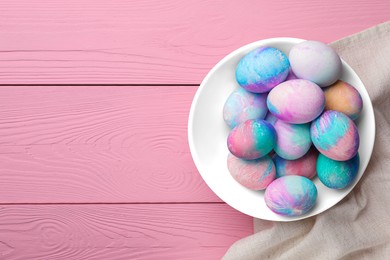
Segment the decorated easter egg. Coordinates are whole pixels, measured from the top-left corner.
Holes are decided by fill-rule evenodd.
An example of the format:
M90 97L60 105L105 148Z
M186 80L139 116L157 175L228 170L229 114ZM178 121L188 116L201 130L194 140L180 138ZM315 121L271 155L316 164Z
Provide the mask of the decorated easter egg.
M235 126L246 121L250 119L264 119L268 111L266 103L267 94L258 94L249 92L244 89L240 87L231 94L225 103L223 110L223 118L230 128L234 128Z
M324 43L316 41L305 41L294 46L290 51L289 58L293 72L298 78L310 80L322 87L329 86L338 80L341 75L342 69L342 63L340 58L333 48Z
M316 166L317 162L318 152L314 147L302 157L298 159L294 160L287 160L277 155L273 157L276 169L276 177L278 178L283 176L296 175L302 176L311 179L316 175Z
M359 147L359 135L357 127L350 118L341 112L331 110L327 110L318 118L311 123L311 138L313 143L320 153L334 160L341 161L349 160L355 156Z
M285 122L281 120L277 120L274 124L274 127L277 134L277 140L276 145L274 149L276 153L281 157L288 160L294 160L299 158L303 156L307 153L310 148L312 143L310 136L310 124L290 124Z
M309 179L305 177L299 176L284 176L274 180L266 189L264 198L267 206L274 212L281 215L288 216L299 216L304 214L308 212L315 204L317 197L317 189L313 182Z
M253 160L245 160L238 158L231 154L228 155L227 163L229 171L233 178L239 183L247 188L254 190L263 190L275 179L276 173L274 164L272 160L269 156L265 156L261 158Z
M267 99L267 105L270 112L277 118L289 123L298 124L308 123L320 115L324 108L325 100L324 94L321 88L308 80L296 79L283 82L269 92Z
M232 129L229 134L227 141L228 148L231 153L237 157L249 160L253 159L257 159L266 155L274 148L276 141L276 132L271 124L263 120L255 119L257 120L248 120Z
M337 82L328 87L324 90L325 98L325 110L333 110L337 111L342 112L348 116L353 120L357 119L361 112L362 111L363 103L362 99L358 91L352 86L344 81L338 80Z
M247 54L241 59L236 68L236 79L240 86L251 92L258 93L262 93L267 92L277 85L285 80L288 74L290 67L289 61L286 55L278 49L270 47L261 47L256 49L255 49Z
M352 158L346 161L339 161L333 160L321 154L319 154L317 162L317 169L318 177L323 184L328 187L334 189L342 189L347 187L352 184L352 183L356 178L359 168L360 159L359 161L359 155L357 154Z

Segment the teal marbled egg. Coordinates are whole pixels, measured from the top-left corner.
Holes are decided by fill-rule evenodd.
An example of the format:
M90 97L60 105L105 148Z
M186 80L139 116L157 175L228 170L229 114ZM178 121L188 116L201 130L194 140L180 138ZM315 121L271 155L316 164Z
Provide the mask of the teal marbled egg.
M323 184L328 187L334 189L342 189L347 187L353 183L357 176L360 162L359 156L357 153L352 159L345 161L339 161L333 160L321 154L318 156L316 168L318 177Z

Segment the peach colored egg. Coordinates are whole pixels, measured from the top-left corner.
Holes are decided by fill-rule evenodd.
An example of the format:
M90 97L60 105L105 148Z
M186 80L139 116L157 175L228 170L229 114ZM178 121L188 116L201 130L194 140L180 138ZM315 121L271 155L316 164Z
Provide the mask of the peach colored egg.
M338 80L338 81L324 90L325 98L325 110L333 110L337 111L342 112L354 120L357 119L361 112L362 111L363 103L362 99L358 91L352 86L344 81Z

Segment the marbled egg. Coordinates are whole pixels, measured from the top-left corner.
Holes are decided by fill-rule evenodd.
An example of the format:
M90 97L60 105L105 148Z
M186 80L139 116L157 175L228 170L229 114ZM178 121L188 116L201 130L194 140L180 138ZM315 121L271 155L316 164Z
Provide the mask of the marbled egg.
M316 175L316 167L318 155L318 151L314 148L311 148L304 156L296 160L286 160L276 154L273 158L276 169L276 177L278 178L283 176L296 175L302 176L311 179Z
M325 99L325 110L333 110L337 111L342 112L348 116L353 120L357 119L361 112L363 107L363 102L361 97L358 91L352 86L344 81L338 80L337 82L330 86L324 89Z
M258 93L262 93L267 92L277 85L285 80L288 74L290 67L289 61L286 55L279 50L271 47L260 47L248 53L241 59L236 68L236 79L240 86L251 92Z
M266 189L264 198L267 206L274 212L281 215L290 216L299 216L304 214L308 212L315 204L317 197L317 189L313 182L306 177L298 176L284 176L273 181Z
M342 189L347 187L352 184L352 183L356 178L359 168L360 161L357 153L352 159L345 161L336 161L329 158L321 154L319 154L317 162L317 169L318 177L323 184L328 187L334 189Z
M296 79L283 82L269 92L267 99L267 104L269 111L279 119L292 124L299 124L308 123L320 115L324 108L325 100L324 94L321 88L308 80Z
M338 80L341 75L342 69L342 63L340 58L333 48L324 43L316 41L306 41L296 45L290 50L289 57L291 67L294 73L298 78L310 80L322 87L329 86Z
M349 160L356 155L359 147L359 135L357 127L349 117L339 111L327 110L318 118L311 123L311 138L313 143L320 153L334 160L341 161Z
M303 156L307 153L310 148L312 143L310 136L310 124L290 124L285 122L281 120L277 120L274 124L274 127L277 134L277 140L276 145L274 149L276 153L281 157L288 160L294 160L299 158Z
M258 94L246 91L246 90L240 87L234 91L233 91L225 103L223 110L223 118L230 128L233 128L237 125L246 121L250 119L264 119L268 111L266 103L267 94Z
M271 124L263 120L255 119L257 120L248 120L232 129L228 137L227 142L228 148L231 153L237 157L248 160L257 159L266 155L274 148L276 141L276 132Z
M265 156L259 159L253 160L245 160L238 158L231 154L228 155L227 163L229 171L233 178L239 183L247 188L254 190L263 190L275 179L276 173L274 164L272 160L269 156Z

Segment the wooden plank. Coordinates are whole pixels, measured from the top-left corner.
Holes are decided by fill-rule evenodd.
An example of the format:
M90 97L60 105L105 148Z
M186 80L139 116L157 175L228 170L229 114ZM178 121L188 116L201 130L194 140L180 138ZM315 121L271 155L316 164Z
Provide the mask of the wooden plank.
M176 84L192 83L199 84L209 69L229 52L247 43L266 38L287 36L321 40L329 42L389 20L390 1L382 0L352 0L338 1L308 0L292 1L288 0L274 1L260 0L240 1L156 0L109 1L103 0L75 0L61 1L39 0L33 2L26 0L3 0L0 4L0 84L57 83L61 84L86 83L159 84L163 83Z
M216 202L220 201L206 185L197 171L190 154L187 139L187 121L190 105L197 87L168 86L164 87L45 87L0 87L0 203L49 203L138 202Z
M0 258L9 260L14 259L159 259L219 259L233 242L254 232L252 218L236 211L225 204L202 204L146 205L14 205L0 206Z

